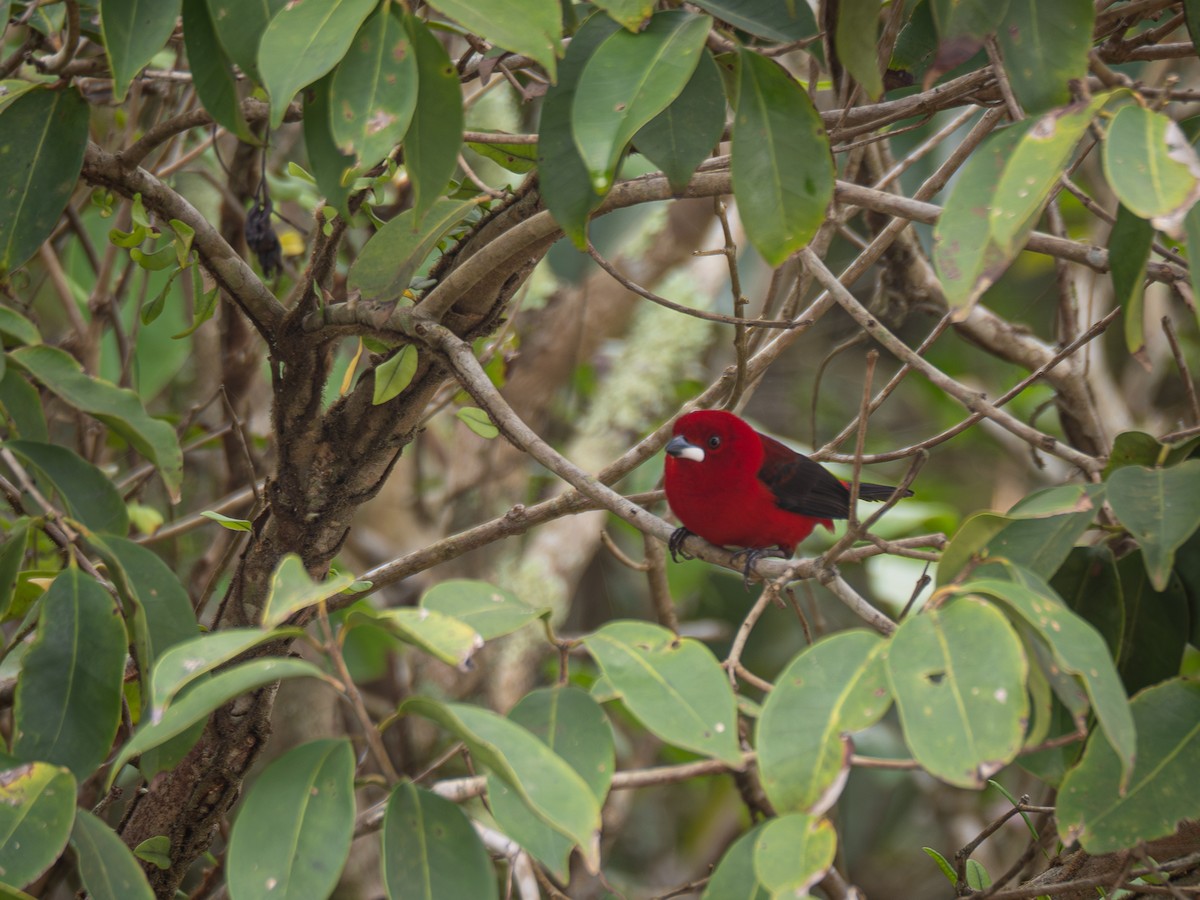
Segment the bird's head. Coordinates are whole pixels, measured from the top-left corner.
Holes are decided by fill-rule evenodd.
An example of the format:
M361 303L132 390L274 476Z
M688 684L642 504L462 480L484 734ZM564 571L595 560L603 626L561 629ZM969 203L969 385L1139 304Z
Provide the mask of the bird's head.
M665 449L667 454L679 461L687 461L704 465L705 469L713 473L724 471L741 471L756 472L762 461L764 452L759 436L749 424L734 414L721 410L698 410L680 417L675 424L672 437Z

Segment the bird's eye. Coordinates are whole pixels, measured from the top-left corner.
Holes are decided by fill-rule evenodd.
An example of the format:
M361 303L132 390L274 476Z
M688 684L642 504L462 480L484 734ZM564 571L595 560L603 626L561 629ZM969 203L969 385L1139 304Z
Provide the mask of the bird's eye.
M721 439L718 435L713 435L708 439L708 443L709 447L714 449L718 448L721 444Z

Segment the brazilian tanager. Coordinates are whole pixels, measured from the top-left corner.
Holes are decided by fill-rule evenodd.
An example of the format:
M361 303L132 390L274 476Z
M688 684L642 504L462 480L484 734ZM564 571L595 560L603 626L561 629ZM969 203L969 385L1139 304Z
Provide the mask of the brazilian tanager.
M820 524L832 530L832 520L848 518L850 495L847 485L812 459L757 431L738 416L722 410L698 410L677 419L665 458L665 490L669 506L683 526L672 535L669 546L675 559L684 540L691 532L716 545L745 548L747 579L754 561L768 554L790 558L798 545ZM894 487L860 482L859 499L882 501L892 496Z

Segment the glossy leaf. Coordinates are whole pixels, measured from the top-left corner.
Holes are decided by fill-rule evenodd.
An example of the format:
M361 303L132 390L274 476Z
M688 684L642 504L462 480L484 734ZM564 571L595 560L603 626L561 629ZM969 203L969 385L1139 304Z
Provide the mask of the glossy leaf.
M340 152L332 133L332 115L330 103L330 90L333 78L327 75L308 88L304 93L304 119L303 126L305 147L315 180L327 203L344 215L353 180L347 176L353 170L354 158Z
M174 700L158 721L143 724L121 750L111 768L108 781L112 781L126 763L146 750L158 746L191 728L195 723L204 721L210 713L235 697L285 678L308 676L325 679L324 673L312 663L305 660L290 658L266 658L251 661L222 671L205 680L198 681L188 690Z
M207 0L183 0L182 12L184 42L195 89L200 101L216 122L246 143L258 143L257 139L250 130L241 110L236 76L231 63L220 43L212 21Z
M272 18L289 0L207 0L211 20L219 40L227 55L254 83L263 84L262 77L258 69L258 53L263 34Z
M487 412L476 407L463 407L458 410L455 415L462 422L475 434L487 440L493 439L499 435L499 429L492 421Z
M633 137L633 145L664 172L674 191L682 192L699 164L711 153L721 137L725 123L725 100L720 75L711 55L705 51L700 56L696 69L680 94L670 105L647 123Z
M69 770L46 762L30 762L0 771L0 872L6 884L25 885L35 881L55 862L67 844L75 816L76 779Z
M1109 237L1108 248L1114 297L1115 301L1126 308L1123 315L1127 348L1134 356L1145 353L1143 294L1146 269L1155 232L1151 223L1132 212L1124 205L1120 205Z
M1138 552L1122 558L1116 565L1122 597L1123 626L1119 651L1116 655L1120 675L1128 693L1132 695L1140 690L1179 674L1189 634L1189 612L1187 594L1178 578L1171 578L1164 590L1158 590L1151 584Z
M410 16L405 21L416 57L418 73L418 95L413 117L404 141L405 165L413 185L413 206L418 223L444 192L457 167L457 158L461 149L464 124L461 89L456 69L442 45L424 22Z
M1118 519L1138 542L1142 549L1146 568L1156 589L1164 591L1174 562L1176 550L1200 527L1200 460L1191 460L1169 468L1152 468L1129 466L1119 469L1109 478L1107 496Z
M1006 0L936 0L930 0L930 6L942 42L963 38L969 38L979 42L996 31L1006 12L1008 4Z
M1013 150L1032 124L1031 119L995 132L971 155L958 173L934 230L933 261L949 305L954 308L958 319L964 320L974 302L992 286L1012 261L1013 253L1004 251L991 237L988 209L995 186Z
M440 703L424 697L413 697L402 705L401 712L419 714L436 722L466 744L474 760L515 790L525 804L545 822L579 847L590 869L596 870L599 860L600 804L588 783L560 756L527 730L507 719L483 708L457 703Z
M112 599L96 580L73 567L61 571L41 600L37 631L32 645L23 658L15 696L13 754L24 760L41 760L66 766L80 781L89 777L108 755L119 724L126 649L125 628Z
M37 89L24 94L0 110L0 132L22 138L7 145L0 168L0 278L5 276L28 260L51 234L69 200L79 175L88 138L89 107L75 89L47 90Z
M24 565L32 521L29 517L21 517L12 522L3 542L0 546L0 621L5 621L8 613L20 572Z
M771 60L746 50L738 54L737 101L732 137L732 177L735 196L750 241L771 266L779 265L791 254L807 245L822 223L833 194L834 179L833 164L822 122L806 93L791 76Z
M12 339L15 343L28 345L41 343L41 337L35 324L15 310L5 307L0 307L0 334Z
M180 0L105 0L99 7L101 29L105 49L113 75L113 99L118 103L123 101L133 79L165 45L172 33L180 13Z
M904 620L893 635L885 660L907 744L923 767L936 777L960 787L979 788L998 770L1013 760L1021 747L1028 711L1025 681L1028 666L1016 632L997 608L977 598L966 597Z
M577 687L560 687L536 689L521 699L508 714L508 718L530 731L566 761L588 785L601 806L607 796L615 765L612 729L602 709L586 692ZM568 858L573 845L570 840L548 826L499 777L488 776L488 799L491 812L502 829L565 882L569 879Z
M890 708L891 696L882 659L883 639L877 634L860 629L833 634L804 649L776 678L774 690L768 695L755 731L759 771L763 788L777 812L797 811L818 815L829 809L840 794L849 773L849 757L853 747L849 734L872 725Z
M89 811L81 808L77 811L71 839L77 857L80 877L89 896L95 900L153 900L154 894L140 865L128 847L110 826Z
M357 289L365 299L384 301L397 300L409 287L414 275L436 249L438 243L478 205L476 200L461 201L442 198L434 201L424 217L418 217L415 210L409 209L393 218L368 239L349 270L348 287L352 290Z
M300 900L328 896L336 886L348 856L354 832L355 806L354 789L355 755L349 739L329 739L302 744L270 763L252 784L235 821L230 836L227 865L229 894L237 900Z
M365 619L385 629L403 641L417 647L445 663L460 669L466 669L475 653L483 647L484 640L472 626L453 617L427 609L399 607L368 614L362 610L355 610L348 619L351 625Z
M266 600L263 606L262 625L266 628L272 628L283 623L295 613L315 605L334 596L350 586L355 579L349 574L335 573L320 581L314 581L309 575L302 560L297 554L290 553L284 555L272 576Z
M478 3L473 0L434 0L429 4L439 12L461 24L469 31L502 48L533 59L543 67L552 82L556 80L556 62L561 52L559 37L562 27L562 12L557 0L491 0L487 3Z
M1016 566L1005 565L1009 580L992 578L969 581L962 589L991 596L1003 603L1008 610L1030 625L1051 650L1056 669L1077 676L1082 680L1093 711L1109 741L1124 761L1126 774L1132 768L1135 743L1135 730L1125 693L1104 640L1094 628L1064 605L1059 597L1041 578Z
M789 813L766 821L758 833L753 849L753 868L758 881L774 897L803 897L825 874L833 864L837 845L837 836L831 821L801 813Z
M1005 70L1017 100L1028 113L1038 114L1067 103L1070 99L1069 80L1086 78L1095 16L1094 4L1089 0L1056 0L1052 4L1035 0L1009 0L1007 14L998 35Z
M0 379L0 405L8 418L11 430L15 435L25 439L45 442L50 439L40 397L37 389L17 371L9 365Z
M739 837L725 853L710 878L703 895L703 900L728 900L732 898L743 898L747 900L772 900L773 895L759 881L754 868L756 842L766 823L762 823Z
M394 789L388 802L382 833L383 878L389 900L430 900L434 898L474 898L493 900L498 896L495 873L489 857L466 815L455 804L409 782L403 782Z
M937 575L938 585L949 583L965 572L970 562L993 558L1003 558L1019 564L1045 577L1053 574L1065 559L1078 539L1090 526L1093 516L1090 505L1078 512L1047 516L1036 515L1028 517L987 512L971 515L955 534L946 550Z
M774 41L789 42L802 40L816 35L818 30L811 6L806 3L796 3L789 0L699 0L694 5L711 13L717 18L751 34Z
M57 497L62 510L90 529L124 534L128 530L129 522L125 501L117 487L103 471L64 446L34 441L6 441L3 446L13 453L39 485L41 493L48 498ZM37 503L31 500L31 508L37 509Z
M408 387L417 371L419 356L416 346L410 344L401 348L374 369L374 386L372 404L381 405L395 398Z
M586 248L587 222L590 215L600 204L602 197L593 190L587 168L574 139L571 116L580 76L596 49L620 27L608 16L594 15L586 20L570 43L560 68L558 83L549 88L543 100L540 119L537 154L540 183L547 208L574 245L581 249Z
M537 167L537 144L508 142L508 143L491 141L486 143L469 141L465 145L480 155L496 163L506 170L518 174L526 174Z
M660 626L643 622L615 620L582 640L628 708L648 729L666 742L718 759L735 768L742 768L741 754L738 745L735 701L727 679L711 651L698 641L680 637Z
M483 581L463 579L451 579L437 584L422 596L419 607L454 617L474 628L485 641L509 634L537 619L549 614L549 608L535 608L527 605L510 592Z
M1107 742L1091 740L1078 766L1067 774L1059 790L1057 816L1059 832L1065 841L1079 840L1084 849L1094 854L1116 851L1172 834L1181 820L1193 817L1200 806L1200 783L1195 776L1200 769L1200 682L1188 679L1175 679L1141 692L1130 703L1137 731L1136 765L1126 787L1122 762Z
M654 6L653 0L599 0L595 5L601 9L610 17L627 30L636 33L644 27L646 21L652 14Z
M54 347L41 345L21 348L9 353L9 361L14 362L67 404L93 416L107 425L131 444L158 469L172 499L178 501L182 477L182 454L173 428L165 422L149 416L136 393L102 380L88 376L76 360L64 351Z
M1200 196L1200 160L1181 128L1169 117L1136 104L1131 104L1119 109L1110 122L1104 143L1103 163L1106 179L1123 205L1142 218L1153 219L1155 226L1177 235L1182 218Z
M411 121L417 98L417 64L403 20L390 12L387 4L381 6L364 22L347 53L334 72L330 92L330 119L333 135L341 154L356 157L355 165L360 169L372 166L386 156L403 138Z
M328 73L345 55L359 27L377 4L377 0L328 0L322 3L289 3L283 5L266 26L257 49L257 67L270 99L270 124L273 129L281 125L288 106L298 91Z
M149 693L150 723L158 722L171 700L192 682L255 647L268 642L301 635L301 629L289 628L266 631L256 628L240 628L223 630L195 636L186 641L176 644L165 651L154 666Z
M1114 97L1113 93L1097 95L1086 105L1068 107L1045 114L1030 127L1011 154L996 187L989 206L989 221L993 239L1005 254L1015 254L1033 228L1050 194L1073 154L1078 143L1096 114Z
M680 95L696 68L711 26L711 19L679 11L657 13L644 31L635 35L623 30L612 33L597 47L580 75L572 105L571 120L575 143L589 175L593 190L603 195L611 186L620 157L635 134Z
M877 100L884 90L879 65L877 39L881 6L877 0L841 0L836 22L835 41L838 56L845 68L859 84L870 99Z

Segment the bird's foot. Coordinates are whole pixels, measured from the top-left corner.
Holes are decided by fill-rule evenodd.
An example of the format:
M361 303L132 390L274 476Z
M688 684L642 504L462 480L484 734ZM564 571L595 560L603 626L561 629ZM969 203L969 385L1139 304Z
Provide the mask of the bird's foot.
M690 560L695 558L694 556L683 549L681 544L694 533L684 527L679 527L672 534L668 541L668 548L673 562L679 562L681 557L684 560Z
M780 547L775 548L745 548L732 554L731 561L734 565L738 565L740 560L744 557L745 561L743 570L744 576L743 580L745 589L749 591L754 566L762 558L776 558L787 559L792 555Z

